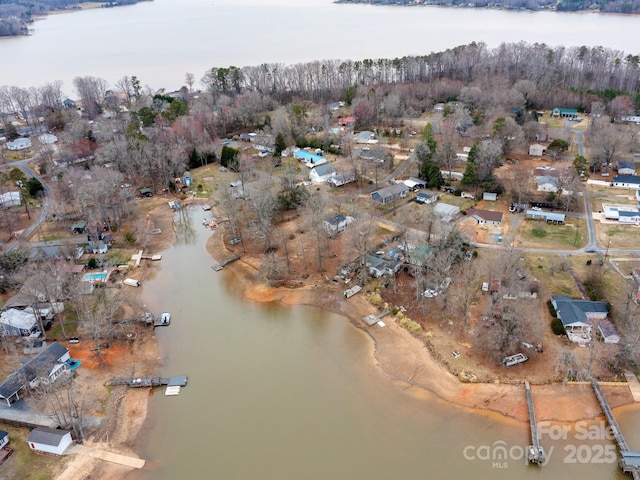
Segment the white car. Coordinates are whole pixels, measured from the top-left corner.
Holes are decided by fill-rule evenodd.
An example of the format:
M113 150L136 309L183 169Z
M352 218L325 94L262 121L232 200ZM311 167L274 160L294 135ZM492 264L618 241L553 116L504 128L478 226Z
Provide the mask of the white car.
M537 211L541 211L543 210L539 207L532 207L532 210Z

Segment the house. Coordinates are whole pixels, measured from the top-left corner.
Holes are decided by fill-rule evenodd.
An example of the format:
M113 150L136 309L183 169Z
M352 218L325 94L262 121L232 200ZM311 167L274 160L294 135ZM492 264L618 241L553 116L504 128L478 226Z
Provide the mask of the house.
M635 123L636 125L640 125L640 116L634 115L624 115L626 116L621 116L616 120L625 123Z
M559 186L559 182L558 178L552 176L546 175L548 176L541 176L536 178L537 186L537 190L541 192L552 192L557 193Z
M360 144L373 144L378 143L378 141L374 132L368 131L363 131L359 133L354 137L354 142Z
M635 166L633 162L625 161L618 161L617 166L617 170L619 175L635 175L636 173Z
M293 153L294 158L298 159L300 161L310 168L323 164L327 162L326 158L322 155L314 154L305 150L300 149L296 149Z
M77 108L76 102L68 98L66 98L63 102L63 106L66 108L70 109L74 109Z
M190 172L189 171L185 171L182 177L182 185L188 187L192 185L193 181L193 179Z
M9 442L9 439L8 434L6 431L2 430L0 430L0 448L2 448L6 446Z
M428 265L428 262L432 254L432 250L431 246L427 243L422 243L412 248L410 247L404 250L405 257L408 264L421 267Z
M53 134L47 133L43 133L37 137L41 144L53 144L57 142L58 140L57 136Z
M529 148L529 155L532 156L543 156L543 155L545 151L545 147L543 145L537 144L531 144Z
M616 175L613 180L613 185L611 186L622 188L640 189L640 176L634 175Z
M631 224L640 225L640 212L636 211L625 211L621 210L618 212L619 216L618 222L622 224Z
M0 385L0 400L4 401L9 407L21 398L22 391L27 389L28 387L35 388L42 379L51 382L55 381L63 373L68 370L68 366L66 362L70 359L69 350L57 342L54 342L37 355L29 360L8 376Z
M248 133L243 133L239 135L239 139L244 142L252 142L254 134L253 135Z
M356 181L356 175L352 173L341 173L331 177L328 181L329 184L335 187L339 187L346 184L351 183Z
M427 184L425 180L423 180L413 177L408 178L410 179L404 180L404 182L407 187L413 191L420 189L426 188Z
M444 221L451 221L460 211L459 207L452 205L444 203L438 203L434 208L434 214L440 217Z
M94 254L106 254L108 250L108 248L107 244L103 241L98 241L96 242L92 242L92 247L91 247L93 255Z
M347 225L353 222L353 217L349 216L345 216L341 214L337 214L328 218L323 221L323 225L327 233L332 234L336 234L341 232L345 230Z
M578 299L574 299L564 296L552 295L551 302L556 312L556 316L561 320L569 339L573 342L581 344L589 343L591 339L592 322L606 319L608 315L607 303L603 302Z
M555 118L570 118L572 119L577 118L577 113L578 115L577 109L555 108L552 111L551 116Z
M620 336L612 323L608 320L602 320L598 322L597 329L598 336L606 343L612 344L616 344L620 342Z
M563 225L565 222L565 214L557 213L547 212L540 210L526 210L526 219L537 220L543 220L550 224L554 224Z
M430 204L434 203L439 199L439 195L427 192L421 192L416 195L415 200L416 202L424 204Z
M21 205L21 197L20 192L16 191L11 192L7 192L3 194L0 194L0 206L7 208L9 207Z
M26 150L32 147L32 141L28 138L19 138L15 140L7 143L6 145L9 150L14 151Z
M58 455L62 455L67 448L73 441L70 431L58 429L53 429L46 427L37 427L31 431L27 439L27 442L31 450L34 450Z
M394 201L399 199L404 198L409 194L409 188L403 183L395 184L390 186L371 193L371 199L383 205L388 204Z
M502 212L492 211L488 210L472 209L474 208L468 210L467 214L472 218L480 225L493 226L500 227L502 222L503 214Z
M332 177L336 175L337 173L335 169L332 165L328 163L324 163L316 166L311 169L309 173L309 178L312 182L317 183L322 183L328 181Z
M0 313L0 333L3 337L12 336L38 336L41 334L38 323L38 318L33 309L27 308L22 310L11 308Z
M368 161L381 164L387 162L393 161L393 154L380 149L370 149L362 149L359 154L359 158Z
M483 200L488 201L497 201L498 195L497 193L485 192L483 194Z
M338 119L338 125L345 127L354 127L356 123L356 117L354 116L348 116L346 117L342 117Z
M392 275L398 272L402 266L402 262L400 260L400 255L393 251L388 255L375 255L367 254L365 258L366 266L370 275L376 277L380 277L386 275Z

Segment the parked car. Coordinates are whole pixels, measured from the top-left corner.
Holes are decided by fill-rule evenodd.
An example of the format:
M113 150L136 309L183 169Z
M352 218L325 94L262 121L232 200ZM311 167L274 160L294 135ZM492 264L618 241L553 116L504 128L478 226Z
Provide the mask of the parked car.
M229 241L230 245L236 245L240 243L241 241L241 239L239 238L234 238Z
M79 342L79 338L77 337L73 337L69 338L69 343L74 344L80 343Z
M427 298L432 298L437 296L438 294L438 292L436 290L431 288L427 288L423 293L422 295Z

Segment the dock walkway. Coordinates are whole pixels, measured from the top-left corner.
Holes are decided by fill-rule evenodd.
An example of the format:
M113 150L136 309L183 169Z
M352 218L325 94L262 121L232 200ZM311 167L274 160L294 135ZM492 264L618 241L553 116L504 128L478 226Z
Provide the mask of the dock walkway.
M121 377L115 378L107 382L107 385L111 386L118 385L126 385L133 388L144 387L154 387L166 385L169 386L185 386L187 383L187 375L182 375L183 376L163 377L156 376L150 377Z
M624 473L630 473L635 480L640 480L640 451L631 451L628 446L620 428L596 380L592 379L592 387L613 433L619 448L621 457L619 464Z
M530 423L531 436L532 442L529 447L528 460L531 463L538 465L544 464L545 460L545 454L544 450L539 443L539 438L537 430L537 423L534 408L533 398L528 380L525 380L525 390L527 399Z
M228 258L217 264L214 264L211 268L216 271L218 271L222 270L224 266L237 260L241 258L243 256L241 255L237 255Z
M640 402L640 382L635 374L627 371L624 374L631 393L633 398L634 402Z

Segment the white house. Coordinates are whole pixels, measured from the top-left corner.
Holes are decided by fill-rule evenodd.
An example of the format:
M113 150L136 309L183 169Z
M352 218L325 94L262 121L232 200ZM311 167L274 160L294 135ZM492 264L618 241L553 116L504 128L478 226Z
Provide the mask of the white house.
M640 212L636 211L624 211L620 210L618 213L619 217L618 219L619 223L632 224L636 225L640 224Z
M46 427L38 427L31 431L27 439L27 442L31 450L35 450L58 455L62 455L66 449L73 441L70 431L57 429L53 429Z
M607 304L603 302L578 299L574 299L564 296L552 295L551 302L555 309L557 318L561 320L569 339L573 342L580 344L588 344L591 340L592 321L593 322L607 319L608 313Z
M558 178L551 176L541 176L536 178L537 184L537 190L541 192L554 192L554 193L558 192L559 182Z
M19 206L21 203L21 197L20 192L16 191L8 192L0 195L0 206L4 207Z
M613 187L636 189L640 189L640 176L634 175L616 175L613 180Z
M476 221L480 225L493 226L500 227L502 222L503 216L502 212L486 210L474 209L469 209L468 215Z
M532 156L542 156L544 153L545 149L543 145L537 144L531 144L529 148L529 155Z
M498 197L497 193L488 192L484 192L483 195L483 200L488 201L497 201L497 197Z
M335 187L339 187L346 184L351 183L356 181L356 175L352 173L341 173L334 176L328 179L329 184Z
M336 214L324 220L323 225L326 231L330 234L334 234L339 233L345 230L348 225L354 221L353 217L349 216L345 216L341 214Z
M8 444L9 443L9 439L8 434L6 431L0 430L0 448L2 448Z
M32 335L36 336L40 334L38 326L37 316L32 309L26 309L22 310L10 308L0 314L0 334L3 336L28 336Z
M31 140L28 138L19 138L15 140L6 144L8 149L12 151L16 151L23 150L31 148L32 144Z
M316 166L311 169L309 173L309 178L312 182L316 183L320 183L327 182L330 178L334 177L337 173L335 169L332 165L328 163L324 163Z
M374 132L368 131L363 131L359 133L354 137L354 142L360 144L373 144L378 143L378 141Z
M620 175L635 175L636 173L635 166L633 162L625 161L618 161L617 168L619 176Z

